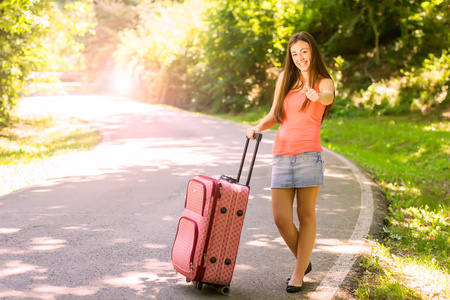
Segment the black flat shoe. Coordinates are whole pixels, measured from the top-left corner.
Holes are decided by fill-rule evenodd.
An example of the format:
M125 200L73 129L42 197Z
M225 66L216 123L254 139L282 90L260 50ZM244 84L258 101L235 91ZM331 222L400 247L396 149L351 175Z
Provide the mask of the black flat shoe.
M289 293L296 293L301 291L302 290L302 286L298 287L299 286L293 286L289 285L286 287L286 291Z
M306 275L312 271L312 265L310 261L304 275Z
M306 276L306 275L312 271L312 265L310 261L309 264L306 270L304 275ZM286 284L289 284L289 282L291 278L290 276L289 278L287 278Z

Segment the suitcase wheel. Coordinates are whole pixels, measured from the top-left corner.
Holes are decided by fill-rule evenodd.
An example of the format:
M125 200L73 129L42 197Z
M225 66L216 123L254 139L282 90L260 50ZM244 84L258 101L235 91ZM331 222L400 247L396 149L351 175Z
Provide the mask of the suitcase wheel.
M188 278L186 278L186 282L189 283L192 281Z
M219 288L219 291L224 295L228 295L230 290L230 286L223 286Z
M194 284L195 289L200 290L202 289L203 285L203 284L204 283L195 281L193 282Z

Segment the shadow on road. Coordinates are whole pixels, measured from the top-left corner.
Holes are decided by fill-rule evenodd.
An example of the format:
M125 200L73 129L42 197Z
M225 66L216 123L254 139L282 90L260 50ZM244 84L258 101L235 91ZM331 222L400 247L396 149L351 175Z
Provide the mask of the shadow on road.
M187 182L193 176L199 174L217 177L223 174L236 176L243 148L246 127L240 124L184 112L144 104L101 97L29 97L22 105L22 113L56 113L73 115L88 122L103 135L101 142L93 151L64 156L57 175L41 183L0 198L0 298L23 299L209 299L224 297L207 287L200 292L173 271L170 255L178 220L182 213ZM251 193L230 296L239 299L289 299L285 292L285 279L292 271L295 261L273 223L270 198L270 178L271 150L274 134L268 132L263 139L251 183ZM318 237L313 256L313 272L306 278L304 295L314 291L337 259L343 254L352 254L352 248L345 244L351 236L360 211L360 190L352 172L335 158L326 154L326 186L320 190L317 208Z

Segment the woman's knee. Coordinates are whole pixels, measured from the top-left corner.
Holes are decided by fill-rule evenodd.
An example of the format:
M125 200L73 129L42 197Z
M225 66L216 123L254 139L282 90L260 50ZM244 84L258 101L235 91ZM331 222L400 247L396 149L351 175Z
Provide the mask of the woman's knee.
M310 225L314 225L316 221L315 209L319 188L320 187L310 187L308 188L301 188L297 190L297 201L298 205L297 209L297 213L300 224L304 226Z
M288 233L292 231L296 231L298 227L294 224L293 213L292 215L292 210L288 211L282 211L274 212L274 222L281 234L282 233Z
M293 202L295 190L291 189L276 189L272 191L272 197L273 215L274 221L276 225L279 229L290 228L293 226Z
M312 213L306 212L299 212L298 215L299 222L301 226L305 226L314 225L316 224L316 219L315 212L310 212Z
M289 228L292 227L293 223L293 219L288 216L287 214L279 213L275 213L274 216L274 221L276 226L280 229L284 230Z

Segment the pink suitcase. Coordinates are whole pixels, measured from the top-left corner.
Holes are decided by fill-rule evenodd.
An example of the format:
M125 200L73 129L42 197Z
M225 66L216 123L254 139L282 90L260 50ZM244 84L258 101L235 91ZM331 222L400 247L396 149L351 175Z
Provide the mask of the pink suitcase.
M249 142L247 138L237 178L236 180L223 174L219 179L198 175L191 179L188 184L183 214L179 221L176 235L172 250L172 263L175 270L185 276L188 282L192 281L197 289L201 289L204 284L209 284L220 290L225 295L229 293L229 286L233 275L249 194L249 182L262 134L255 133L256 143L245 186L238 183L241 175Z

